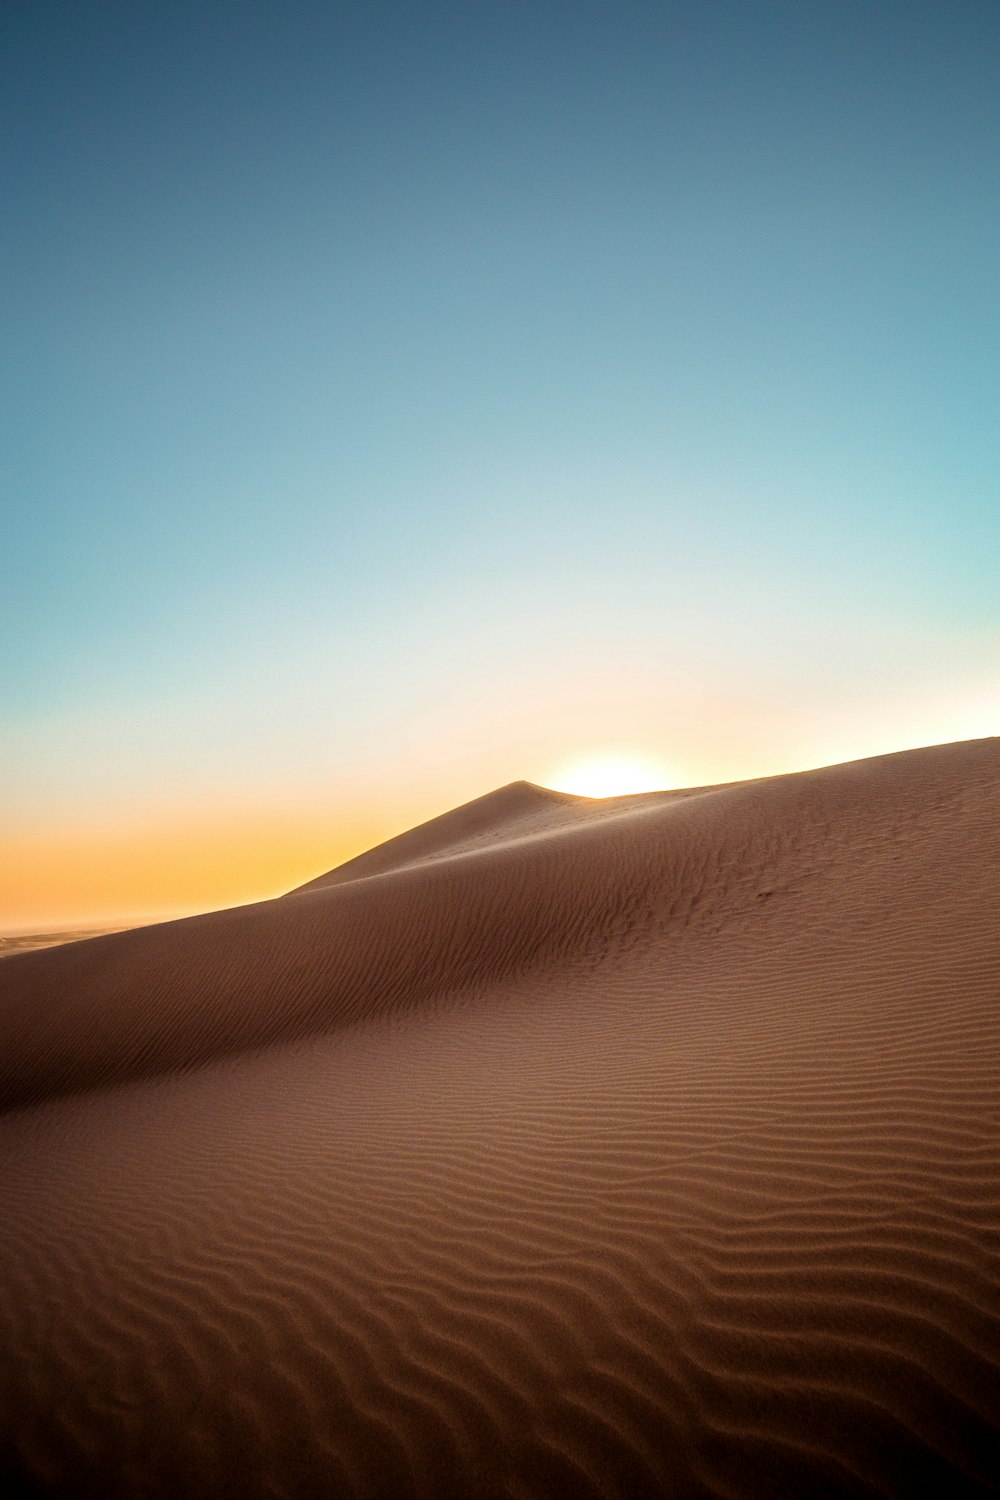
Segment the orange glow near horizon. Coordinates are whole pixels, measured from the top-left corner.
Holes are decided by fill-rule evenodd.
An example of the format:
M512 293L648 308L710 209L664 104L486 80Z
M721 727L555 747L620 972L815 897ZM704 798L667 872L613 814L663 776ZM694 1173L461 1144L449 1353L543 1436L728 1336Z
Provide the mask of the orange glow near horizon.
M377 813L321 816L298 808L260 812L230 809L214 816L190 812L109 825L53 829L4 838L0 867L0 930L9 934L135 921L154 921L277 897L402 830Z

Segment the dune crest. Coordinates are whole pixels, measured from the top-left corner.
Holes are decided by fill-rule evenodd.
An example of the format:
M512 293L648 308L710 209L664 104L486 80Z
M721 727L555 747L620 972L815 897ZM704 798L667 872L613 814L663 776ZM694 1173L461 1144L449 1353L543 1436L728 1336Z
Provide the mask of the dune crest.
M293 895L383 873L493 844L521 831L559 826L560 814L572 816L572 805L580 800L524 781L517 781L500 788L405 832L331 870L289 893Z
M925 749L774 779L595 802L517 782L422 825L273 901L4 959L0 971L0 1371L0 1480L41 1494L587 1497L843 1495L994 1494L1000 1487L1000 740Z

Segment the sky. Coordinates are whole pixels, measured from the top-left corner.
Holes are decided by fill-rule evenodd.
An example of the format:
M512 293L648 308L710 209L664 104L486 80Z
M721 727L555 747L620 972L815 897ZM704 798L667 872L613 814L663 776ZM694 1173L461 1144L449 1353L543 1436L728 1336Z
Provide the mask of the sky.
M388 836L517 777L554 785L582 758L644 758L669 786L711 784L1000 732L998 337L1000 7L992 0L728 0L493 4L7 0L0 15L0 455L4 515L0 563L0 929L175 914L274 896Z

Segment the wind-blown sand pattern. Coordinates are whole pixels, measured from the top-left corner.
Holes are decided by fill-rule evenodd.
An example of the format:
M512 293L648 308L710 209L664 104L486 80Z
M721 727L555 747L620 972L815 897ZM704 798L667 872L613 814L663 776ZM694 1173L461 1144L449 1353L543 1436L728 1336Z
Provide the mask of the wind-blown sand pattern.
M1000 740L927 749L773 780L596 803L516 783L416 830L279 900L8 958L0 966L0 1473L12 1492L59 1496L649 1497L996 1494L1000 1469Z

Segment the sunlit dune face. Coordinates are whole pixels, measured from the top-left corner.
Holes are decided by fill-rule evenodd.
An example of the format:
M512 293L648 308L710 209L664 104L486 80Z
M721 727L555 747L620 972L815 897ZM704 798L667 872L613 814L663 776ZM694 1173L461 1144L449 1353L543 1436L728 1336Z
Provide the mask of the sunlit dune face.
M553 789L590 798L606 798L660 790L669 784L669 778L664 768L652 762L628 758L593 758L574 763L558 773L549 783Z

